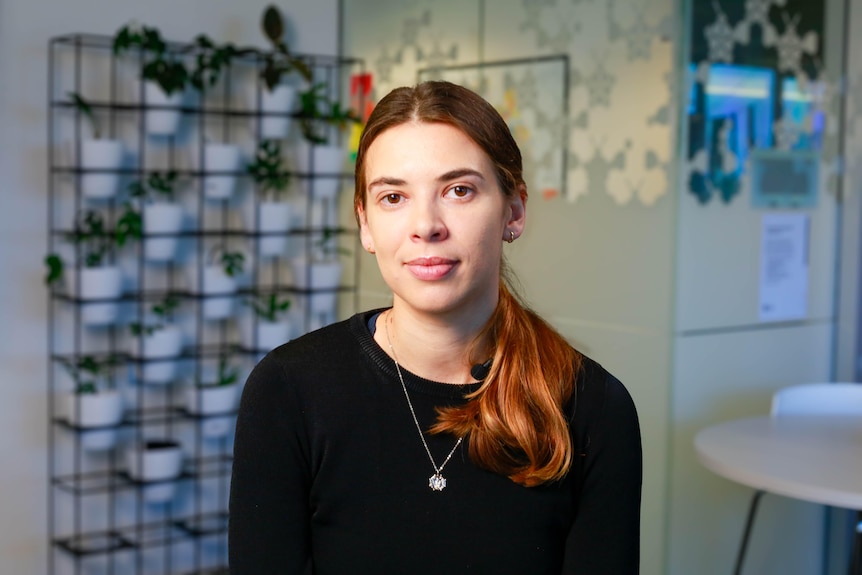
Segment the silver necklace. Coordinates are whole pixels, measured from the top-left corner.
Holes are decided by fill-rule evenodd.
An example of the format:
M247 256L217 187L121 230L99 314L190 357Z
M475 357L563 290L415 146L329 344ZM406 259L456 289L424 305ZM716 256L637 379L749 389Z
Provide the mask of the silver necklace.
M388 313L384 324L387 340L401 385L410 411L415 425L427 455L435 471L435 473L429 477L429 487L434 491L441 491L447 486L447 481L442 474L442 470L447 464L463 440L464 436L459 437L452 449L448 454L441 465L438 467L432 455L413 407L406 386L391 340L388 327L389 321L389 315Z

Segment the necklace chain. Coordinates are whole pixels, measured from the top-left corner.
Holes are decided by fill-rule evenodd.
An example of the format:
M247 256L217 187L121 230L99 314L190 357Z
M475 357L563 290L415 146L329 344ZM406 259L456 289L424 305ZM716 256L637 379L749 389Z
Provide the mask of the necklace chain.
M453 447L439 467L437 465L432 455L417 417L408 393L401 369L396 356L389 332L389 325L390 315L388 312L384 322L385 331L388 344L405 397L413 420L426 453L436 473L429 478L429 487L435 491L442 491L446 486L447 482L442 473L443 468L445 467L463 440L464 436L459 437Z

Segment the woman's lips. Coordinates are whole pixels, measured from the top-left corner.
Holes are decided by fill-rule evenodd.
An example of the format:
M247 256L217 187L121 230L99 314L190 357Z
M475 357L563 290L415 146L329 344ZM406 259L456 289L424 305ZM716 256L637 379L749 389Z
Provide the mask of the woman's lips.
M415 277L422 280L435 280L443 278L450 273L453 268L457 265L457 261L445 258L435 257L422 257L406 262L406 266Z

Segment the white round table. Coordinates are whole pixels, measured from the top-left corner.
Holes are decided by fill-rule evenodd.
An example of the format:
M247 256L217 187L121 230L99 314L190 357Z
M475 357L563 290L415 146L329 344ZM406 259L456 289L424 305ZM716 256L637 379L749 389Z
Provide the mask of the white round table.
M859 511L862 510L862 416L791 415L774 417L766 416L735 420L708 427L697 434L694 443L699 460L707 469L730 480L759 490L810 502ZM850 572L862 574L862 543L857 533ZM747 522L736 569L740 572L748 533L756 502L754 502Z
M793 415L776 417L765 416L731 421L706 428L698 433L694 442L698 456L703 465L717 474L741 484L765 491L815 503L862 511L862 417Z

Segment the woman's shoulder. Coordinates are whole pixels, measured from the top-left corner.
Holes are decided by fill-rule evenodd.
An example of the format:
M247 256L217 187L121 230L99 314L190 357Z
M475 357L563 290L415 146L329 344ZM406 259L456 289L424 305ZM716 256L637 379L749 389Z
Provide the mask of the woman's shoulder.
M602 364L585 355L580 354L580 368L577 378L575 396L575 417L582 416L594 417L598 415L614 418L624 418L637 420L637 411L631 395L623 382L605 368Z
M288 380L298 385L303 381L320 381L331 373L345 370L352 363L351 358L359 355L359 346L350 324L356 322L355 316L312 331L285 343L268 352L255 366L249 378L249 382L284 382Z

